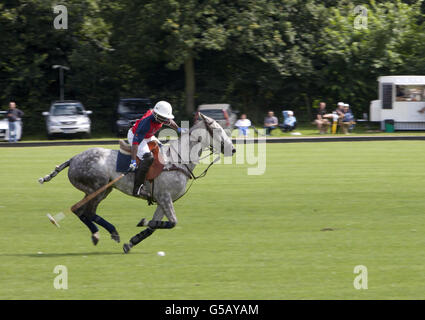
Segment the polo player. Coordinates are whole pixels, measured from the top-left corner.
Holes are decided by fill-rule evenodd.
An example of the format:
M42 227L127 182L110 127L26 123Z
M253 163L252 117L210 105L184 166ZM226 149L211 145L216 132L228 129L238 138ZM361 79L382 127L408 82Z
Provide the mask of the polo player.
M155 104L153 109L148 110L139 120L137 120L133 127L129 129L127 137L129 142L131 145L131 161L129 166L129 170L136 173L134 182L133 195L139 197L149 197L149 193L142 189L148 171L154 160L154 158L149 148L148 143L152 141L160 142L158 140L154 135L164 124L174 129L179 133L186 132L187 129L181 128L175 123L171 104L165 101L161 101ZM136 161L138 157L141 161L138 166Z

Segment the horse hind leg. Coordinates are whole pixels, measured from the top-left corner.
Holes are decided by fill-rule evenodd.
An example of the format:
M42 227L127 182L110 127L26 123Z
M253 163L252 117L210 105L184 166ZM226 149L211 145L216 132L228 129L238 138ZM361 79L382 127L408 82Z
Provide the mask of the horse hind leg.
M101 226L109 232L111 236L111 239L117 242L118 244L120 241L120 237L118 232L113 224L112 224L102 217L96 214L96 211L98 206L101 201L107 197L112 190L112 186L106 190L104 192L101 196L101 197L98 201L93 211L94 213L93 221L97 224Z
M119 243L120 241L120 237L114 225L110 223L106 220L100 216L96 214L97 207L102 200L106 198L108 194L112 191L112 188L108 188L107 190L96 197L78 209L73 211L86 226L88 227L92 234L91 238L94 245L97 245L99 238L98 229L95 223L101 226L107 230L111 234L111 239Z
M91 239L94 245L98 245L97 244L99 240L99 233L98 235L99 230L92 220L91 220L87 217L84 215L80 215L79 218L89 229L92 234L91 235Z
M101 226L107 230L110 234L111 235L111 239L117 242L118 244L120 241L120 236L114 225L109 222L100 216L96 214L95 215L93 221L97 224Z

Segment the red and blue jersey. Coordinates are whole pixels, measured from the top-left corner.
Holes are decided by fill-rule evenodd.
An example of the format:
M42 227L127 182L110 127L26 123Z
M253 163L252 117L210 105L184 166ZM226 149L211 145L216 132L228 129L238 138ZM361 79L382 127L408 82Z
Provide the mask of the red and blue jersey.
M143 117L136 121L135 125L131 129L134 135L133 141L132 145L138 145L143 140L151 137L162 127L163 123L157 122L153 114L152 110L148 110L143 116Z

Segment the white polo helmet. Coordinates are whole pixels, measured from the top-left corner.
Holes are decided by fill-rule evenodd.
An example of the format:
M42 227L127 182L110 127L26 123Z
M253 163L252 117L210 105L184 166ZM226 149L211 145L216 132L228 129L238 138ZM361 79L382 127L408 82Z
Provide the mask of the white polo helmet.
M172 107L169 102L163 101L159 101L154 107L153 109L154 115L159 116L159 118L162 118L167 120L174 119L174 117L172 113Z

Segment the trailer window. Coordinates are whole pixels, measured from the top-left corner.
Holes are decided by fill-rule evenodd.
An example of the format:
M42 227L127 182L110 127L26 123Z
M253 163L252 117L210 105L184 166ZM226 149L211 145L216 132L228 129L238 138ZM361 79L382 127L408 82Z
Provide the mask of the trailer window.
M415 102L425 101L425 86L421 85L397 85L396 88L396 101Z
M391 83L382 83L382 105L383 109L392 109L393 107L393 84Z

